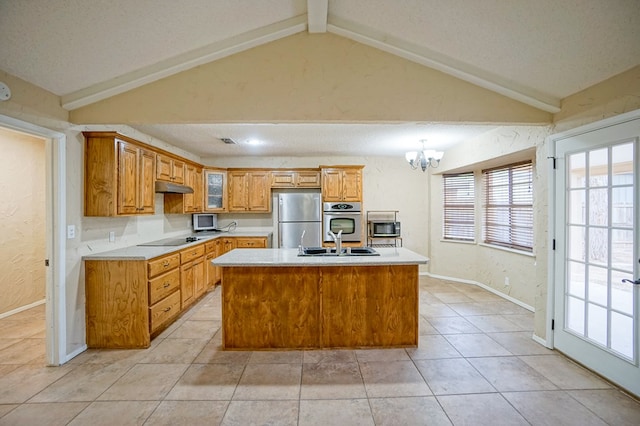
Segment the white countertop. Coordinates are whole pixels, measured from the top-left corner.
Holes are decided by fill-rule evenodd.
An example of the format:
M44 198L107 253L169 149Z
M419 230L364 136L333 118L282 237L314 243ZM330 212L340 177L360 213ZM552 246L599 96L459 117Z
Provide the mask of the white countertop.
M83 260L147 260L191 247L213 239L231 237L271 237L272 232L264 231L243 231L237 230L233 232L222 232L211 235L197 234L198 240L194 242L184 244L177 246L144 246L136 245L94 254L83 256ZM185 240L192 235L184 235Z
M214 265L227 267L258 266L322 266L355 265L367 266L380 265L408 265L427 264L429 259L405 248L374 248L381 256L298 256L298 249L236 249L216 258L212 261Z

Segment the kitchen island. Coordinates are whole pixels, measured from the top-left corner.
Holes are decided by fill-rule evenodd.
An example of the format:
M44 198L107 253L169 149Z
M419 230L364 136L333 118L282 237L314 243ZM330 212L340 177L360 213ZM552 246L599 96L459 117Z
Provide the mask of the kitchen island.
M214 265L222 267L222 306L223 348L228 349L247 349L364 348L416 347L418 343L418 267L428 262L427 258L404 248L376 248L380 256L298 256L298 249L235 250L213 260Z

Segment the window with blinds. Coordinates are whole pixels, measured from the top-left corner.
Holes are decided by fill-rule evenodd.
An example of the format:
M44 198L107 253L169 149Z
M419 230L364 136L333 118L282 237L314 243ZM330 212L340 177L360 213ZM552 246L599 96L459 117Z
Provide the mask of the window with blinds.
M443 218L443 238L448 240L475 241L475 203L474 180L474 174L472 173L452 174L447 174L443 175L443 193L444 197L443 204L444 211Z
M483 171L484 203L484 225L483 234L485 243L526 251L533 251L533 171L531 162L526 162Z

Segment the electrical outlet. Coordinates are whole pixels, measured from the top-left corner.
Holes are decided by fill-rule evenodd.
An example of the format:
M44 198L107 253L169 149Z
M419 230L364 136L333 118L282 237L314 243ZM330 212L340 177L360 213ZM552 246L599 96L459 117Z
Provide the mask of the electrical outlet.
M109 234L109 242L115 242L115 233L114 231L110 231Z
M510 285L510 281L509 277L505 277L504 281L504 285L505 287L509 287Z
M75 234L76 228L75 230L75 225L68 225L67 230L67 238L69 239L73 239L75 238Z

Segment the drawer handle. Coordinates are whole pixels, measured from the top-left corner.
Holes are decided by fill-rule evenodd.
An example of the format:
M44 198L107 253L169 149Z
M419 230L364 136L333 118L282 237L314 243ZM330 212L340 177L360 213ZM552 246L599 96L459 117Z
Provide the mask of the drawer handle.
M166 313L169 312L171 309L171 307L169 307L165 309L162 311Z
M164 261L162 265L165 269L167 267L171 264L167 261Z
M170 287L171 283L167 282L165 284L164 282L163 288L165 288L165 289L169 287Z

